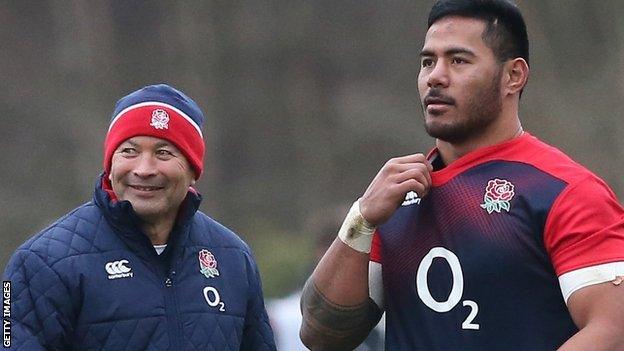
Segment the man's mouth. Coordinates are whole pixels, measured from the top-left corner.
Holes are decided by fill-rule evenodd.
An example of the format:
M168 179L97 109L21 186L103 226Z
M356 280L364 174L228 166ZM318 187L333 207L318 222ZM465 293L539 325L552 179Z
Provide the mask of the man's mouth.
M155 186L134 185L130 185L128 186L136 190L148 192L151 191L156 191L162 189L163 189L163 187Z
M437 97L427 96L424 100L425 107L426 106L435 105L439 106L444 105L453 105L454 103L453 99L448 97Z
M423 101L424 106L426 110L428 115L436 116L441 115L447 112L451 106L455 104L454 99L450 97L444 96L436 92L430 92Z

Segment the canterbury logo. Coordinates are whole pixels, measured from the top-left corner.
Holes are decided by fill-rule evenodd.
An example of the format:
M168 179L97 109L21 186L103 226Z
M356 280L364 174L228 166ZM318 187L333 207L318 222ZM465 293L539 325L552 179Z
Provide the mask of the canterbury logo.
M130 262L126 259L122 260L110 262L105 265L105 268L108 274L108 279L116 279L120 278L133 277L133 273L130 267L125 266Z
M406 197L401 206L406 206L414 204L419 204L421 203L421 199L416 192L412 191L409 191L406 195Z

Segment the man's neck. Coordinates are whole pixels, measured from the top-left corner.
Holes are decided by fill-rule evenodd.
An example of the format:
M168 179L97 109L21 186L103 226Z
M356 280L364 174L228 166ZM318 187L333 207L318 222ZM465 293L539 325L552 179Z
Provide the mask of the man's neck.
M510 118L506 120L502 120L492 125L482 133L474 137L460 143L452 143L437 139L436 144L441 158L446 166L463 156L475 150L494 145L513 139L522 135L523 131L520 121L516 114L515 118Z
M141 229L143 232L150 240L153 245L160 245L167 244L172 229L175 222L175 217L170 219L161 219L157 221L143 221L141 225Z

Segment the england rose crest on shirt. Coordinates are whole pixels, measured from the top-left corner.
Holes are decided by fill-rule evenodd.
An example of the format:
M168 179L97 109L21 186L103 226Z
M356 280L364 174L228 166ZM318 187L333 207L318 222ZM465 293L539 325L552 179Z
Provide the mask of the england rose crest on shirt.
M203 249L198 253L198 257L200 265L200 272L207 278L212 278L219 275L219 271L217 269L217 261L213 254L209 250Z
M510 211L510 200L515 196L514 185L507 180L495 178L497 179L489 180L485 192L484 199L484 203L479 205L490 214L493 212L501 213L502 210Z

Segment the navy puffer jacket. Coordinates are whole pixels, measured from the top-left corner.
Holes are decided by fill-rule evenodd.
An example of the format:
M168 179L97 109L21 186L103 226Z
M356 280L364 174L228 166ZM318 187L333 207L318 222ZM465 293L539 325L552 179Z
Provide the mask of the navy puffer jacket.
M11 281L11 325L12 349L17 350L241 350L275 350L273 336L265 309L257 267L247 245L231 231L197 210L202 197L190 191L183 204L166 249L161 255L157 255L150 241L138 228L139 222L128 201L111 201L107 192L102 189L100 178L92 201L76 209L22 245L11 258L2 279Z

